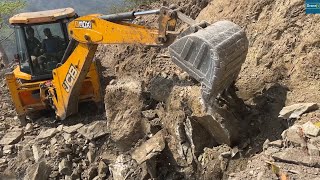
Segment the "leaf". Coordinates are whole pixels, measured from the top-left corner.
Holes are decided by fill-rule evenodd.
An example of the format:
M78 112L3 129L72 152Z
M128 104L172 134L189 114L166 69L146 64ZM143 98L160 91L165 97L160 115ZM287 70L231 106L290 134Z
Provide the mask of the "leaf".
M280 171L280 168L277 166L273 164L271 164L271 168L272 172L276 174L277 175L279 175Z
M273 163L269 161L264 161L267 163L271 166L271 168L272 172L278 176L280 180L288 180L288 177L286 173L280 171L280 168Z
M280 173L280 180L288 180L288 177L286 173Z
M316 122L314 125L318 127L319 129L320 127L320 122Z
M272 172L277 175L279 175L280 171L280 168L278 166L274 165L274 163L267 161L265 162L268 163L271 167Z

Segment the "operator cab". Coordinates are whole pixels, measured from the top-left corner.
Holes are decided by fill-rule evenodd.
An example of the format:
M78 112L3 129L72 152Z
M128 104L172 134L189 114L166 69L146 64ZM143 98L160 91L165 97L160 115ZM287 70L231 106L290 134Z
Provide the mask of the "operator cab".
M19 63L20 72L31 75L31 80L43 80L52 78L52 70L56 68L59 63L60 63L69 42L69 38L67 28L67 24L75 18L77 18L73 8L64 8L62 9L58 9L45 11L22 13L16 15L10 18L9 21L15 31L17 51L15 58Z

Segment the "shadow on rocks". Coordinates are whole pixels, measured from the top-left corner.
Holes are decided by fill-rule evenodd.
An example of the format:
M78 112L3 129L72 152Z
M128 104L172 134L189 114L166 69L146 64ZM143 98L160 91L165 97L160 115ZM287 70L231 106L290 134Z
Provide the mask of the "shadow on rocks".
M268 139L271 141L273 141L281 138L281 134L286 127L285 126L286 123L282 119L278 117L280 110L285 106L285 102L287 97L288 88L282 85L275 83L270 86L266 86L261 93L254 97L251 101L249 106L250 110L250 114L245 118L250 122L248 130L248 136L251 137L249 142L243 142L242 145L247 144L251 144L252 148L248 150L247 155L255 154L262 151L263 147L263 143Z

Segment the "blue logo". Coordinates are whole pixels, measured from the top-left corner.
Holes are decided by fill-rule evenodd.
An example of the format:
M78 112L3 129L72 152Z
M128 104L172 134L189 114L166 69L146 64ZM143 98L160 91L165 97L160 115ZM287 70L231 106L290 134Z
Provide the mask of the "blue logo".
M320 14L320 0L305 0L306 14Z

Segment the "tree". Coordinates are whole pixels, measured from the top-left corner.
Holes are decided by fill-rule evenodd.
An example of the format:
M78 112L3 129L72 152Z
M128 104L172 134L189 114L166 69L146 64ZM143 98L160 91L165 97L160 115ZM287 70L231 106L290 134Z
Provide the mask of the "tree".
M2 2L0 2L0 31L4 31L4 29L8 28L8 26L5 22L8 18L10 16L17 11L24 7L25 3L25 2L21 0L16 1L12 1L6 0ZM1 61L6 65L10 64L9 63L8 57L2 45L2 42L7 39L10 35L11 34L1 33L2 35L0 41L0 61Z

